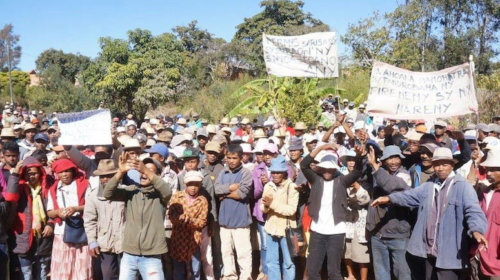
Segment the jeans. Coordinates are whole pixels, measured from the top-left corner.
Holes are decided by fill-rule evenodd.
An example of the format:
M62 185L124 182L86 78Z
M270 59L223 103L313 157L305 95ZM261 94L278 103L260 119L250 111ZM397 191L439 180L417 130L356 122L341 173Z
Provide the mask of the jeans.
M143 279L154 280L164 280L164 276L163 271L161 257L160 255L147 256L131 255L123 252L120 268L120 280L135 280L137 273L138 271Z
M380 238L376 236L371 236L371 242L372 254L374 266L374 275L377 280L391 280L391 270L397 280L411 280L411 275L410 270L406 261L406 252L409 239L407 238ZM391 268L391 261L393 264L392 271Z
M201 273L200 269L201 263L201 258L200 247L198 247L189 263L190 268L191 276L188 280L200 280L201 278ZM174 259L174 280L181 279L183 280L186 279L186 262L182 262Z
M311 231L309 243L309 255L307 259L307 269L310 280L320 280L321 278L320 273L325 256L327 257L327 263L328 279L333 280L342 280L341 271L341 260L343 256L343 252L345 239L345 234L325 235Z
M7 280L8 273L9 257L8 247L6 243L0 243L0 280Z
M48 279L48 274L50 270L50 264L51 256L40 256L26 257L22 257L18 255L18 260L20 265L21 271L19 275L20 280L44 280Z
M262 222L257 221L258 230L260 241L260 255L262 267L262 273L266 275L268 275L268 267L266 258L267 246L267 235L264 228L265 223L260 223Z
M272 236L267 234L267 241L268 249L266 257L268 276L269 279L295 280L295 266L292 260L288 249L287 242L285 237L280 237ZM282 253L282 264L280 270L280 248ZM281 271L283 271L283 279L281 276Z

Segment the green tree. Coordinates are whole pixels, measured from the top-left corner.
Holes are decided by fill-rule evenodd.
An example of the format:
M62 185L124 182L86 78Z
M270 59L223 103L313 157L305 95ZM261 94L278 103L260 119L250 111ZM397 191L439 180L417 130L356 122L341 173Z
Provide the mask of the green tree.
M72 83L75 83L78 74L80 74L87 68L90 63L90 58L79 54L65 53L61 50L49 49L42 52L38 57L35 63L38 71L42 74L50 67L54 65L58 66L61 72L61 76L67 79Z
M41 85L30 87L27 93L27 101L30 107L40 109L47 111L74 112L91 109L95 109L100 104L92 103L86 90L82 87L76 86L63 75L62 70L58 65L50 65L40 76Z
M16 99L20 99L25 98L25 94L28 86L30 82L29 74L23 71L19 71L13 70L15 71L11 71L11 74L13 86L13 94ZM0 72L0 97L9 97L9 101L10 99L9 78L7 72Z
M171 99L175 98L178 93L182 79L181 75L183 71L182 44L173 34L165 33L154 37L149 30L136 29L128 32L128 40L124 40L109 38L100 38L101 51L99 55L82 74L83 85L90 93L93 101L111 109L115 113L133 113L141 119L149 108L153 109Z
M329 94L341 94L344 90L331 87L322 87L320 79L291 78L287 77L283 78L276 77L272 77L268 79L258 79L250 82L244 85L232 94L231 98L237 98L241 96L248 96L227 114L230 118L239 113L244 114L256 115L261 114L272 114L277 120L283 117L288 117L292 122L304 121L310 124L315 123L318 119L320 113L319 108L319 99Z
M7 56L8 45L10 48L10 63L11 69L15 69L19 63L21 58L21 51L22 49L19 43L20 36L18 34L14 34L13 29L14 28L12 24L6 24L0 31L0 71L5 73L8 69Z
M236 27L237 31L232 42L238 42L243 46L246 52L242 58L245 62L254 67L258 74L265 73L265 68L262 49L262 33L273 35L301 35L313 32L321 32L330 30L329 26L318 19L314 18L311 14L303 11L304 2L300 1L293 2L288 0L265 0L259 4L264 10L250 18L245 18L243 22Z

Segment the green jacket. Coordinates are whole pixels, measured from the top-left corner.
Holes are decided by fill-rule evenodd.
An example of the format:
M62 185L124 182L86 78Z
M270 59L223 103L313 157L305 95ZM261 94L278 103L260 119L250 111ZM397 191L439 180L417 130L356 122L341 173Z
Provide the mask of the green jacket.
M152 181L152 185L147 187L128 186L118 187L119 183L114 176L106 186L104 190L103 195L106 199L114 201L122 201L126 202L125 219L126 220L122 247L123 251L129 254L147 256L164 254L168 251L165 236L164 222L166 211L166 207L171 196L171 188L159 176L155 176Z

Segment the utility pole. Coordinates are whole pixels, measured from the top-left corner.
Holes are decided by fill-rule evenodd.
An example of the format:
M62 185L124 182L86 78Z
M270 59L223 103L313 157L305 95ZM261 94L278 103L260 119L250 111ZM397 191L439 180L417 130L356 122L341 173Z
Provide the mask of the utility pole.
M11 101L10 103L12 107L13 105L13 93L12 82L11 71L10 54L10 44L8 36L7 36L6 40L7 46L7 52L8 70L9 83L10 91L10 95Z

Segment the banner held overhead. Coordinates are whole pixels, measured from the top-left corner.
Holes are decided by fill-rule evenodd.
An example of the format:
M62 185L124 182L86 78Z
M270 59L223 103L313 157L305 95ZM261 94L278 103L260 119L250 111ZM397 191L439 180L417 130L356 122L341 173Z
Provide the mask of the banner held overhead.
M108 145L112 144L111 131L111 114L109 110L93 110L87 111L73 113L57 114L61 136L58 142L61 145Z
M338 69L338 58L336 32L319 32L298 36L275 36L263 34L263 44L264 58L268 74L283 77L309 77L330 78L339 76Z
M377 61L373 64L367 110L371 116L381 116L394 119L418 119L441 118L478 112L478 106L472 74L468 63L433 72L414 72L403 69L381 62Z

